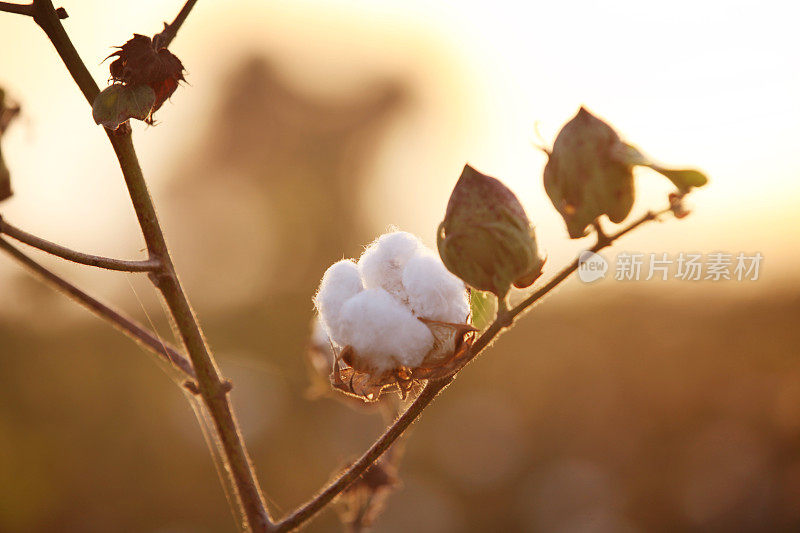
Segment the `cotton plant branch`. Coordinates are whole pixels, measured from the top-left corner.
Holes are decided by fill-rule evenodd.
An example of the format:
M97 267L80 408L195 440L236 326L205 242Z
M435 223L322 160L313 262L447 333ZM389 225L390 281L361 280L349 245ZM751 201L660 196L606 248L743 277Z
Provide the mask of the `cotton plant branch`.
M158 47L168 48L172 41L176 36L178 31L183 24L196 3L198 0L188 0L175 18L172 23L164 25L164 29L161 33L157 34L154 38Z
M34 3L26 4L19 4L2 1L0 4L0 12L5 12L34 17L35 12ZM59 19L65 19L69 17L66 11L62 6L54 10Z
M29 16L33 16L32 4L19 4L7 2L0 2L0 11L5 12Z
M499 336L507 329L513 326L515 321L577 270L579 263L577 257L573 262L566 266L547 282L511 309L499 312L497 317L475 341L460 367L451 375L442 379L428 381L418 396L402 415L397 418L357 461L313 498L277 523L275 530L280 532L294 530L313 517L362 475L389 448L422 413L438 394L453 381L457 372L485 350ZM618 239L646 223L658 219L659 216L670 212L673 208L669 207L655 212L650 211L613 234L607 235L601 231L597 232L597 242L589 250L595 253L610 246Z
M190 359L196 380L187 387L201 397L209 412L219 439L227 468L230 472L246 527L253 531L268 531L273 527L229 399L231 383L222 377L208 347L196 317L177 275L133 144L129 125L124 124L114 131L104 128L119 162L138 221L147 246L150 261L159 266L150 272L150 278L163 296ZM50 0L35 0L25 8L7 4L0 5L3 10L30 15L51 41L66 67L91 106L100 91L60 22L60 15ZM167 26L166 44L170 42L197 0L189 0L171 25ZM2 248L11 254L10 246L5 243Z
M75 251L31 234L8 223L0 216L0 235L5 235L27 245L68 261L80 264L114 271L131 272L145 272L158 271L162 265L157 259L141 260L122 260L93 255Z
M21 4L2 1L0 3L0 12L5 12L33 17L34 10L33 9L33 4Z
M148 329L125 315L100 301L45 267L0 237L0 248L38 278L62 292L70 298L86 308L97 316L105 320L120 331L160 357L173 366L183 375L184 379L195 379L196 377L190 361L182 354L169 344L162 341Z

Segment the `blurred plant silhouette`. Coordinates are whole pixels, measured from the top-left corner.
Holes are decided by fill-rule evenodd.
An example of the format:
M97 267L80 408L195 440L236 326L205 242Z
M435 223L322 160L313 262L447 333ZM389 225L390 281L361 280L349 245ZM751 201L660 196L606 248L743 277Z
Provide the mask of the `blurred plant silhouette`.
M9 102L5 94L4 90L0 87L0 139L20 111L19 107ZM5 163L2 156L2 148L0 145L0 201L7 199L12 195L11 180L10 172Z
M267 292L302 293L305 301L318 280L318 264L335 259L368 238L370 231L361 210L353 208L368 177L367 169L384 131L409 98L401 81L377 80L361 94L333 101L301 93L286 83L267 58L251 56L236 64L224 78L223 97L210 118L210 131L171 185L169 224L186 237L177 244L179 252L193 260L214 261L213 268L221 272L235 269L239 276L218 280L213 300L220 303L227 302L233 307L261 302ZM226 248L232 231L240 235L244 246L210 258L205 250ZM215 225L208 227L203 240L188 238L211 211L215 213ZM204 285L193 272L186 273L189 284ZM220 201L226 202L228 209L220 209ZM227 192L220 198L222 182ZM279 260L291 256L293 261Z

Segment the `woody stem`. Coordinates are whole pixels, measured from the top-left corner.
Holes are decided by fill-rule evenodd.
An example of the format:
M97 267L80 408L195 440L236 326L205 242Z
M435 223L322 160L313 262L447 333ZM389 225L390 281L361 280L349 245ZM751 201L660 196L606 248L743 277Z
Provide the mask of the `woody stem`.
M105 130L117 156L151 260L158 263L158 268L152 272L150 278L164 297L190 359L197 378L196 389L209 411L219 438L227 468L232 476L236 490L237 499L248 528L253 531L270 531L272 526L251 462L229 400L230 382L221 376L195 315L178 277L132 142L130 127L122 127L114 132ZM99 92L99 88L80 57L61 23L51 0L34 0L32 7L34 20L48 36L65 65L90 105ZM176 19L175 31L185 19L196 0L192 0L186 4Z
M183 24L196 3L198 0L187 0L183 7L175 18L171 24L165 24L164 30L155 36L153 40L157 40L157 46L160 48L168 48L172 41L176 36L178 31Z

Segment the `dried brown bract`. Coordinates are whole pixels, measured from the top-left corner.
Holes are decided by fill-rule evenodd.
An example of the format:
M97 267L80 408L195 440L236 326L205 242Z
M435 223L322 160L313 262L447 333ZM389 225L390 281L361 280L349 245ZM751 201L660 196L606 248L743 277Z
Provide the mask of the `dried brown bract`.
M362 476L351 485L340 495L338 500L341 504L340 516L343 523L349 527L351 531L360 531L373 525L385 506L386 500L393 490L400 485L396 466L387 460L379 460L367 469Z
M377 374L372 368L360 366L357 355L351 346L345 346L335 359L333 371L330 377L332 386L338 390L367 402L373 402L379 399L384 392L399 391L403 399L421 380L442 379L455 374L467 361L471 345L474 341L476 329L468 324L447 323L418 318L430 328L435 340L434 346L428 353L420 365L414 368L401 366Z
M148 123L152 123L152 115L176 90L180 81L184 80L184 68L181 60L166 48L158 48L151 38L140 34L134 34L133 38L128 41L108 57L116 57L109 69L113 81L132 86L147 85L155 92L155 100Z

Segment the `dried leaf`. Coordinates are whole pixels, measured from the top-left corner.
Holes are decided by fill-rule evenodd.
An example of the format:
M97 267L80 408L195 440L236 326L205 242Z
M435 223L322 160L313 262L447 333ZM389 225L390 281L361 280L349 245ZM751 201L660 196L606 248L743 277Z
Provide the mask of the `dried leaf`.
M334 388L346 394L360 399L366 402L374 402L378 400L385 389L391 388L395 386L394 378L390 374L376 377L364 372L360 372L350 367L341 368L337 367L331 375L331 383Z
M419 320L426 324L431 331L434 337L434 345L432 349L425 357L421 366L429 368L441 366L451 360L461 347L467 334L477 331L473 326L466 324L459 324L443 322L420 318Z
M432 379L440 379L451 376L459 370L466 364L477 329L470 325L439 322L420 318L431 329L435 339L434 347L424 360L422 365L411 372L413 380Z
M351 531L360 531L373 525L385 506L386 500L393 490L400 484L396 466L386 459L382 459L377 461L364 472L361 477L340 494L338 501L341 505L340 516L343 524L347 525Z

